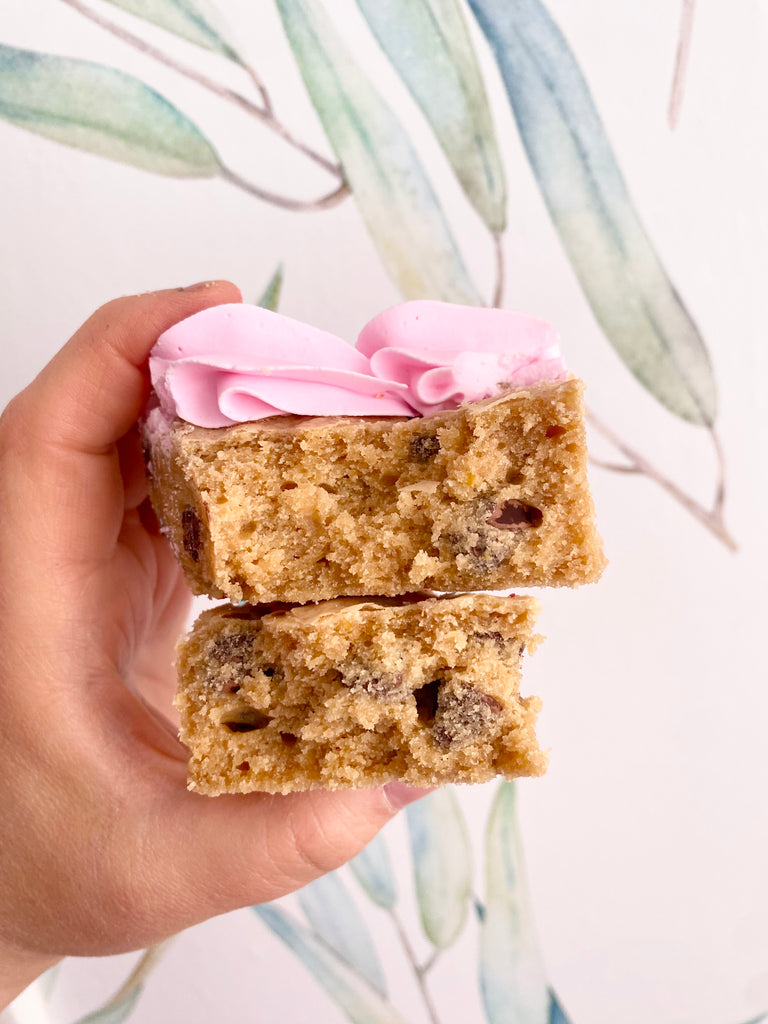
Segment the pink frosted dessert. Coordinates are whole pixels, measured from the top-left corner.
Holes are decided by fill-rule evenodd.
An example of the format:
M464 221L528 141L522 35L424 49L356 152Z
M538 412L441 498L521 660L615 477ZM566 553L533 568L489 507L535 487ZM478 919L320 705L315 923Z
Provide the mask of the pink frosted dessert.
M413 301L390 308L364 326L354 348L333 334L256 306L231 304L209 308L179 323L160 336L150 360L153 385L164 413L204 427L228 426L282 414L321 416L400 416L427 415L498 395L508 389L566 377L557 332L547 322L515 312L452 305L433 301Z
M397 595L427 588L440 591L508 588L533 584L570 585L595 579L603 565L587 486L581 384L566 372L555 329L540 319L512 312L417 300L391 308L365 324L354 346L329 333L255 306L229 305L210 308L165 331L151 354L150 367L156 399L146 427L153 500L161 521L196 591L233 600L306 602L346 596Z

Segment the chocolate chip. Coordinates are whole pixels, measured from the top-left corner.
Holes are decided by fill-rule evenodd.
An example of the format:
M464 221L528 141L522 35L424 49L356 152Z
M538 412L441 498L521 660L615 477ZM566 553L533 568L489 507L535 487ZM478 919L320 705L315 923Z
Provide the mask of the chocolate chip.
M501 649L505 646L506 641L501 632L493 630L495 631L481 632L477 632L473 634L475 639L485 641L491 641L495 643L495 645Z
M250 765L248 761L244 761L235 766L237 771L246 772L250 770Z
M235 633L222 636L215 639L208 650L208 656L210 660L214 661L218 664L222 664L235 662L242 666L248 662L252 653L253 638L248 633Z
M489 517L486 521L488 525L505 530L520 530L539 527L543 520L543 514L540 509L525 503L517 499L509 499L495 505Z
M555 424L556 425L551 425L546 428L546 437L551 439L552 438L560 437L566 432L565 428L559 425Z
M378 700L388 703L402 702L410 694L410 689L402 673L396 673L357 663L346 667L341 674L341 680L342 684L349 687L353 693L364 693Z
M444 687L440 693L433 728L433 735L436 742L442 749L459 749L473 742L492 728L502 710L502 705L497 699L465 683L457 690L446 692Z
M280 738L284 745L291 747L295 746L298 742L298 737L291 733L284 733L280 732Z
M410 457L412 461L424 463L431 460L438 454L441 449L440 441L436 435L418 435L410 442Z
M252 708L246 708L241 711L237 712L236 716L227 720L222 723L233 732L248 732L265 728L272 720L269 716Z
M194 562L198 562L200 557L201 547L201 535L202 523L194 508L188 507L183 510L182 518L183 546L185 551Z
M414 691L418 718L420 722L425 725L431 725L434 721L438 706L440 688L443 684L442 680L436 679L420 687Z

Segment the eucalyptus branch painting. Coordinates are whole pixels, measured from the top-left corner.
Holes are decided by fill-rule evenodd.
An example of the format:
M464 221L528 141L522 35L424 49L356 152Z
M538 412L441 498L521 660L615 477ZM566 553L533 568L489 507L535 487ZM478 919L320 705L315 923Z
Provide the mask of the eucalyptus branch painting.
M425 118L469 202L486 227L496 253L495 280L481 287L473 280L425 167L397 113L352 55L321 0L274 0L290 46L335 160L319 152L279 117L271 88L243 56L209 0L59 0L113 36L250 115L329 177L327 191L307 198L278 193L259 184L257 167L249 178L229 167L189 114L178 109L148 83L99 63L0 46L0 117L61 143L155 173L178 177L219 178L259 200L293 212L322 211L348 199L354 201L387 272L405 298L433 298L462 303L502 305L509 177L521 169L504 165L491 116L483 72L467 26L473 16L492 49L529 163L560 241L602 332L636 380L674 416L698 427L711 444L717 465L710 503L700 502L633 448L594 410L590 424L615 449L616 457L597 464L624 476L641 476L659 486L731 550L736 546L725 524L725 467L716 427L717 401L712 365L703 338L642 225L588 85L569 44L541 0L512 0L502 5L489 0L356 0L363 18ZM238 92L171 55L141 36L144 20L241 68L246 89ZM685 3L676 81L682 83L693 4ZM122 8L136 19L134 30L110 18L109 6ZM678 110L682 85L676 85L674 102Z

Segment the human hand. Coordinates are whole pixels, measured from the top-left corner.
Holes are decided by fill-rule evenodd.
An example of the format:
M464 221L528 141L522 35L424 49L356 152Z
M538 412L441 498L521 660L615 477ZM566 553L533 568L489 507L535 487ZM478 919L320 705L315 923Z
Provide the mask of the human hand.
M292 891L352 858L399 809L421 793L396 785L374 790L205 798L186 791L186 752L157 708L170 710L173 649L188 612L189 596L170 548L153 526L136 423L148 390L146 359L157 336L172 324L208 306L241 300L237 289L224 281L115 300L97 311L27 389L11 402L0 420L0 739L4 766L0 782L0 1007L63 955L100 955L142 948L209 917Z

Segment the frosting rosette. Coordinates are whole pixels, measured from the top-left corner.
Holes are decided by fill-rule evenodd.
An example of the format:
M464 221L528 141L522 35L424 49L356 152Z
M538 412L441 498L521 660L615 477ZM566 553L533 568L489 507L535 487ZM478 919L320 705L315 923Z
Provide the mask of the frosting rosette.
M332 334L260 307L245 304L229 304L208 308L171 327L159 337L149 360L153 386L164 413L204 427L221 427L282 414L321 416L410 416L414 413L407 400L407 385L372 374L367 356Z
M406 385L408 403L421 414L426 415L495 396L513 387L522 387L544 380L560 380L568 374L560 352L559 337L555 329L546 321L520 313L490 308L463 306L427 300L419 300L400 304L379 314L361 330L356 348L370 360L371 371L379 377Z

